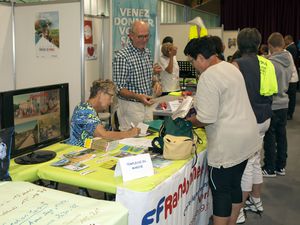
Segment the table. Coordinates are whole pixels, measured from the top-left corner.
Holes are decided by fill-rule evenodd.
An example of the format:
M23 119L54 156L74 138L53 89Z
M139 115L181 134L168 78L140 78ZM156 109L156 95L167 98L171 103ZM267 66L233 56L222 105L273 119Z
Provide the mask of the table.
M81 224L122 225L127 225L128 210L118 202L111 202L93 199L68 193L43 187L27 182L0 182L0 189L1 196L0 201L0 216L2 225L15 224L31 224L42 225Z
M192 169L193 160L191 160L184 166L153 189L146 192L138 191L139 188L131 186L126 188L124 187L118 187L117 190L116 201L121 202L129 211L128 225L148 225L152 224L167 225L207 225L212 214L212 200L208 182L208 173L206 159L206 151L203 151L198 154L198 160L195 166Z
M58 159L56 158L44 163L28 165L20 165L15 163L13 159L10 162L9 172L11 177L13 181L23 181L34 182L40 179L40 178L37 173L39 168L47 164L54 162L54 161ZM56 152L57 156L55 157L59 157L64 153L66 149L65 145L60 144L59 142L48 147L43 148L42 150L52 150ZM81 149L81 147L68 145L68 151L72 151L76 150Z
M38 166L36 175L38 178L48 180L94 190L116 194L116 201L121 202L129 211L129 225L152 224L154 219L156 224L166 225L167 224L173 225L192 224L208 224L208 219L212 213L211 210L211 197L208 186L208 176L206 160L206 137L203 129L199 129L197 133L203 140L203 144L198 146L198 160L196 166L192 168L193 160L192 158L185 160L176 160L170 165L166 167L155 169L155 174L150 177L141 178L123 183L122 177L114 177L114 170L102 168L99 156L84 163L90 166L87 170L94 170L96 171L86 175L82 175L78 172L64 169L60 167L54 167L50 165L54 160L44 163ZM74 150L75 146L71 146L66 144L59 144L50 146L46 149L53 150L59 149L59 153L56 158L57 161L59 156Z

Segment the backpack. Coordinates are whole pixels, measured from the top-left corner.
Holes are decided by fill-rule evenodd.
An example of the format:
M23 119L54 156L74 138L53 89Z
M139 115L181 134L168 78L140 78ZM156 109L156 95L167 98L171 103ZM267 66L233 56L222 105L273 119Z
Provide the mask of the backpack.
M163 154L164 144L164 138L166 134L167 134L175 136L180 136L187 137L193 139L193 131L192 124L191 122L181 118L177 118L174 120L170 117L166 117L161 127L159 132L159 136L154 138L152 141L152 145L153 149L152 150L157 153Z
M13 133L13 128L11 127L12 128L7 128L0 130L0 181L11 181L11 178L9 174L9 170L10 158L12 141Z

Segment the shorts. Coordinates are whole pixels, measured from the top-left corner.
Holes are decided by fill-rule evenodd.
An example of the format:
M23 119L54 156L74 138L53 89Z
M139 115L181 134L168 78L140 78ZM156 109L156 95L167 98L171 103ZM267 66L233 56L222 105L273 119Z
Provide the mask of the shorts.
M260 152L257 152L255 155L248 159L247 165L244 171L241 182L242 191L247 192L253 191L252 190L252 185L255 184L259 184L263 183L263 178L262 173L260 159L261 161Z
M243 175L242 178L241 183L242 191L247 192L253 191L252 190L252 185L255 184L259 184L263 183L263 178L261 168L261 155L260 149L255 155L248 159L248 162ZM261 137L261 141L263 140L265 133L268 129L270 125L270 119L268 119L262 123L258 124L260 139Z
M221 217L229 217L231 214L232 204L237 204L242 202L242 198L241 179L245 168L247 163L247 159L241 163L232 167L226 168L220 167L222 168L209 167L209 184L212 192L213 202L213 215Z

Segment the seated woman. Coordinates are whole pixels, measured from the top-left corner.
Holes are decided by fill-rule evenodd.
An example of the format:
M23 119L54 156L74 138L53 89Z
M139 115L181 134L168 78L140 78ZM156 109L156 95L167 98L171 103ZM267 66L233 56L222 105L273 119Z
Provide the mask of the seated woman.
M132 128L127 131L107 131L102 124L102 122L98 116L98 113L107 110L111 104L115 93L115 86L113 82L109 80L97 80L94 81L90 90L90 97L86 102L80 103L75 107L72 117L70 127L70 139L69 144L83 146L86 138L100 137L108 139L120 139L138 136L140 132L140 128Z
M171 43L164 43L161 49L162 55L160 59L160 64L163 70L160 74L161 81L162 87L162 95L166 95L170 92L174 91L178 91L180 90L179 79L179 68L178 63L176 59L177 49L178 48Z

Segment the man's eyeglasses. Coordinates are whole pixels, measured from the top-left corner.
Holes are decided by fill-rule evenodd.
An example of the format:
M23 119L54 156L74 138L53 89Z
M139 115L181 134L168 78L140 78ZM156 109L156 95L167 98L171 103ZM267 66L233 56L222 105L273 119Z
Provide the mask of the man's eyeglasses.
M145 39L149 39L151 35L150 34L144 35L139 35L135 34L138 39L141 40Z

